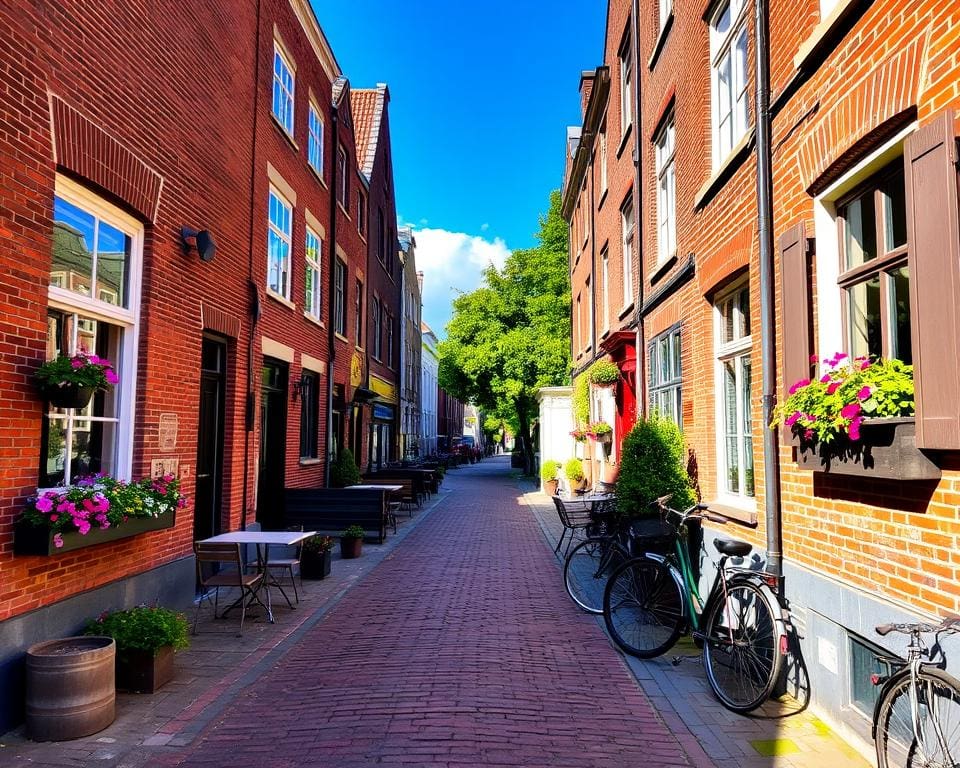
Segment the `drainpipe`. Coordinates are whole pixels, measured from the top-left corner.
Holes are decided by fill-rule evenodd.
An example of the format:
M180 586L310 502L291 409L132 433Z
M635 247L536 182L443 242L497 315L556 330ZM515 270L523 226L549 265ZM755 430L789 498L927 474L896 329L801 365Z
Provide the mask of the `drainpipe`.
M339 133L339 119L338 104L331 103L331 124L334 140L330 195L330 267L328 272L328 346L327 393L328 397L327 418L327 446L325 446L325 485L330 488L331 455L330 442L332 438L333 418L335 341L333 306L334 302L337 235L337 173L340 144Z
M771 421L776 398L775 301L774 287L773 200L771 121L769 105L770 87L769 56L769 17L768 0L755 0L755 62L756 150L761 316L762 406L762 422L764 466L765 513L767 548L766 571L776 577L782 592L782 542L777 431L766 427Z
M640 53L638 29L639 17L639 0L632 0L631 37L632 56L634 63L634 80L633 149L632 153L635 171L633 195L634 247L638 262L635 315L637 322L635 389L635 398L638 418L645 417L647 410L644 394L644 380L646 372L644 318L642 311L644 292L644 263L641 233L639 223L641 219L641 203L640 118L641 93L640 68Z

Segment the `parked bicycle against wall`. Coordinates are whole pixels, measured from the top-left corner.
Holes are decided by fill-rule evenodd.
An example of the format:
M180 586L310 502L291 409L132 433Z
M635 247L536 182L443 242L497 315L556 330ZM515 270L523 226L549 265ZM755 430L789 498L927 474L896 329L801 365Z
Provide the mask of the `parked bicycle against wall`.
M939 637L960 632L960 618L950 617L935 625L922 623L888 624L875 627L882 637L894 632L910 635L906 661L898 658L878 656L878 660L894 671L890 676L872 675L873 684L882 686L874 711L873 732L879 768L957 768L960 764L960 683L931 660L931 651L923 641L922 634L935 634L934 648L939 648Z
M697 504L682 512L667 507L670 496L656 500L665 521L674 527L673 553L664 556L647 552L624 563L611 574L604 593L603 614L610 635L621 650L644 659L662 655L688 630L702 647L704 668L711 688L724 707L739 713L752 712L769 698L778 678L788 643L780 605L767 574L728 565L729 558L743 558L751 552L751 544L741 541L715 538L714 545L721 556L717 568L717 575L705 601L701 597L690 561L687 544L687 528L690 520L703 519L725 525L726 519L710 514L708 506Z

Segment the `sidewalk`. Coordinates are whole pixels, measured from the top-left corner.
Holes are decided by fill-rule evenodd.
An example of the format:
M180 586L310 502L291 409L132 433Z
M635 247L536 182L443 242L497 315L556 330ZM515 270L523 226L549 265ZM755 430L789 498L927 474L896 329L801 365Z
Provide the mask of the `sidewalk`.
M622 657L653 704L674 733L688 733L695 738L718 768L871 768L872 764L836 735L809 710L799 711L796 701L770 702L748 718L725 710L714 697L708 685L700 659L700 652L689 639L682 639L665 657L645 661L626 655ZM522 502L532 510L549 545L554 547L562 529L557 514L548 497L538 492L527 492ZM562 582L562 562L557 558L557 580ZM603 617L595 617L600 629L605 632ZM675 667L671 661L680 656L683 660Z

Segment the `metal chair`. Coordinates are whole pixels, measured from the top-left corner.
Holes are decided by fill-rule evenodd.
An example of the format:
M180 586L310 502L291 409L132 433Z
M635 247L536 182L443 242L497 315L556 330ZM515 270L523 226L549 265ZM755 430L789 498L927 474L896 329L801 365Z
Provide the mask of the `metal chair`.
M297 588L295 571L300 574L300 587L303 588L302 577L300 570L300 565L302 546L302 542L295 545L281 547L277 557L269 554L265 563L259 564L258 562L248 563L248 566L261 566L266 577L270 577L269 584L277 587L286 600L289 606L293 607L284 591L281 583L273 577L273 571L277 570L289 572L291 583L294 591L296 604L299 604L299 593ZM294 532L303 532L303 525L289 527L284 530Z
M204 599L209 600L209 589L214 589L214 618L222 618L230 609L239 604L241 609L240 630L238 634L242 634L247 607L255 601L269 613L269 609L260 599L258 592L264 578L264 573L249 574L244 572L240 543L226 543L194 542L197 570L197 578L202 590L195 614L193 634L196 634L200 610ZM240 589L240 597L234 604L226 608L223 615L217 616L220 587L236 588Z
M563 530L555 548L555 554L559 553L565 536L570 533L564 553L564 558L568 553L572 542L577 531L584 531L596 522L591 515L592 507L591 503L574 500L565 500L556 494L552 498L563 526Z

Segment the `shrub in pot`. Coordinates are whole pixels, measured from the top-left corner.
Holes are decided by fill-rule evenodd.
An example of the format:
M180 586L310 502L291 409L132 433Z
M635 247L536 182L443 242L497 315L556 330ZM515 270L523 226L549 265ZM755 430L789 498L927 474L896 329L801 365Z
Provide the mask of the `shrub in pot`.
M351 525L344 530L340 535L341 557L344 559L350 559L360 557L362 553L362 546L364 534L364 529L358 525Z
M331 573L332 550L334 543L333 537L317 534L303 541L301 550L300 567L301 577L307 579L322 579Z
M589 369L589 381L596 386L607 387L615 385L620 377L620 371L616 364L608 360L598 360Z
M116 677L118 689L134 692L153 693L172 679L174 672L174 652L188 647L188 624L183 614L158 606L140 606L132 609L102 614L99 618L88 623L84 634L111 637L116 641Z
M342 448L339 452L337 457L331 466L331 486L341 488L361 483L361 474L351 451L346 448Z
M558 476L561 466L559 462L552 460L548 460L543 463L540 472L544 487L545 492L549 495L556 495L559 483Z
M586 478L584 472L582 460L575 458L571 458L564 464L564 473L570 485L571 490L582 489L586 483Z

